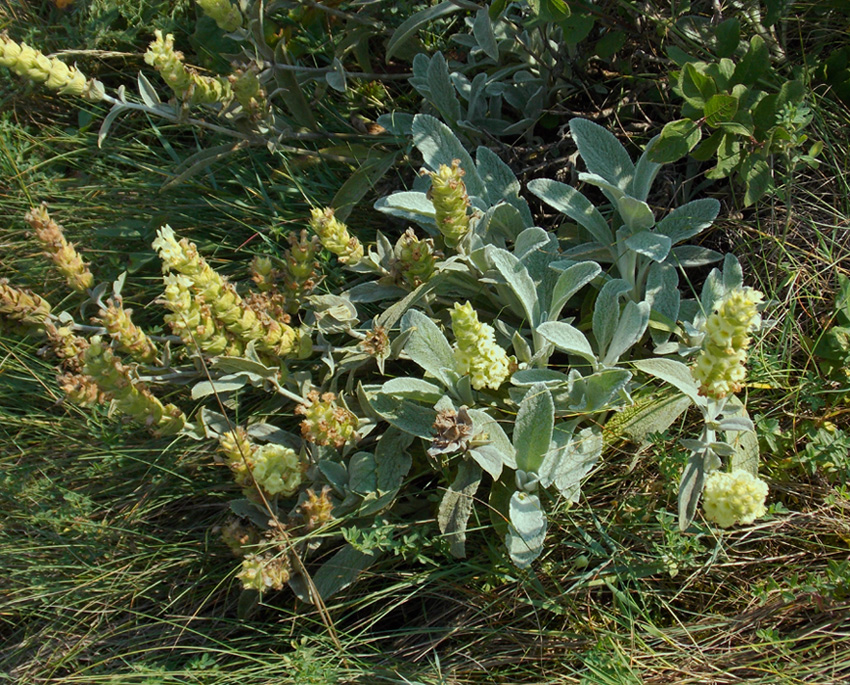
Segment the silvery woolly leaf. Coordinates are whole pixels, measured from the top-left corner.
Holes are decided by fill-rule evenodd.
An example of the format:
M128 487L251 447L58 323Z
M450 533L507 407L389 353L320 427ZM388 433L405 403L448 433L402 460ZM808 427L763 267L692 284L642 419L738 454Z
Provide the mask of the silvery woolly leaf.
M405 345L404 350L411 358L415 362L427 372L440 380L447 386L451 385L451 378L445 373L444 369L453 369L455 365L453 353L449 342L433 321L426 315L416 310L408 310L402 318L401 327L403 331L413 329Z
M632 231L640 231L648 229L655 225L655 218L651 209L647 203L625 195L617 200L617 209L626 226Z
M422 379L415 378L399 377L386 382L381 387L380 393L395 397L409 399L433 405L443 396L443 391L439 386Z
M547 525L546 516L542 509L539 498L535 495L523 492L514 492L510 499L509 510L509 518L510 522L505 542L512 561L518 568L526 568L539 556L542 551Z
M572 264L560 273L552 291L549 315L549 320L557 320L560 316L561 310L566 304L579 290L590 282L601 273L601 267L593 261Z
M678 501L679 529L684 532L693 520L701 495L705 479L704 456L700 451L693 451L685 467L679 486Z
M579 500L582 479L586 476L595 465L602 453L604 444L601 431L592 427L587 427L577 433L573 434L561 453L553 472L553 481L556 488L567 501L574 503Z
M469 409L468 413L473 423L473 443L480 443L486 441L487 446L497 451L501 458L503 465L513 469L517 467L515 450L510 440L498 422L483 410Z
M711 225L719 212L720 208L719 202L712 198L691 201L678 207L665 216L656 226L656 232L667 235L674 245L695 236Z
M551 388L569 383L569 377L565 374L561 372L549 369L525 369L517 371L511 376L510 381L513 385L520 387L530 387L537 383L541 383Z
M613 235L607 222L595 206L581 193L568 185L549 179L536 179L529 182L527 188L536 196L586 229L597 243L607 247L613 245Z
M727 292L733 290L743 287L743 272L739 260L732 254L727 254L724 258L723 269L723 284Z
M685 268L703 266L719 261L723 258L722 254L711 249L693 245L685 245L683 246L673 247L667 261L676 267Z
M519 407L513 433L513 445L516 452L517 467L527 472L537 472L550 446L554 422L554 405L550 391L542 384L536 384L528 390Z
M537 327L537 332L559 349L568 353L577 355L585 359L595 367L599 362L589 342L583 333L568 323L551 321L544 323Z
M607 366L612 366L634 345L640 341L649 323L650 308L647 302L636 303L630 300L624 308L613 336L609 344L603 364Z
M594 413L610 407L615 401L631 379L632 375L628 370L619 368L608 368L583 378L584 396L580 410L587 413ZM579 410L579 406L574 409Z
M477 12L472 25L472 31L479 48L491 59L498 62L499 56L499 51L496 37L494 33L490 16L487 8L482 8Z
M413 439L411 435L391 426L381 436L375 449L376 477L377 490L380 494L397 492L410 469L412 460L407 450Z
M537 292L535 285L525 266L512 254L499 248L488 246L486 253L488 260L505 280L520 302L528 322L535 326L539 321L540 311Z
M660 135L657 135L649 141L644 150L635 167L634 177L630 186L626 188L627 193L639 200L646 200L656 176L662 165L651 161L649 158L654 147L660 139Z
M698 406L706 406L706 398L699 394L699 389L689 367L679 361L661 358L652 358L634 361L633 365L639 370L669 383L686 395Z
M431 101L444 120L453 126L461 116L461 105L450 78L447 63L442 53L438 51L431 57L427 72L428 87Z
M721 430L733 432L748 431L754 431L755 427L752 421L748 417L742 416L734 416L722 419L718 425L718 429Z
M663 234L659 234L648 231L642 231L628 237L625 242L630 249L659 263L664 261L667 257L671 248L672 244L669 238Z
M430 408L422 406L408 400L399 400L385 395L377 394L369 402L370 408L374 411L384 420L408 434L422 438L429 441L434 437L433 426L437 412Z
M575 141L582 159L590 172L599 175L614 185L621 189L627 188L634 177L635 167L628 153L613 134L601 126L585 119L575 118L570 121L570 130Z
M726 441L734 447L735 451L730 460L731 469L742 469L756 476L758 475L760 450L758 437L754 429L739 431L731 431L727 429L725 435ZM745 406L739 398L733 395L728 399L724 409L724 417L721 423L721 430L726 421L751 422Z
M675 268L668 264L653 263L649 269L646 282L646 299L652 310L669 321L674 322L679 318L680 300L680 293L678 288L679 280L678 273ZM650 326L650 334L654 343L658 346L666 342L670 336L670 331L660 329ZM655 354L662 354L657 350Z
M476 150L476 165L480 176L484 183L486 190L486 197L491 205L496 205L501 199L517 210L525 227L533 224L533 220L528 204L525 199L519 196L521 185L510 167L488 148L481 146Z
M604 284L598 295L594 308L592 320L592 330L601 352L607 349L617 329L620 318L620 299L631 290L631 286L624 279L613 279Z
M465 554L465 544L467 524L473 509L474 501L474 496L480 484L482 472L480 467L476 463L461 459L455 480L446 490L438 510L437 519L441 532L449 539L451 554L457 558L463 558Z

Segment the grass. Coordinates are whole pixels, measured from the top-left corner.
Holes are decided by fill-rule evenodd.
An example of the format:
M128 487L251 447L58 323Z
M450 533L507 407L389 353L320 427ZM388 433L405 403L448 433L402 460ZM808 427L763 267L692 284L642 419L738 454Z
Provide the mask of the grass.
M527 573L506 565L483 525L470 534L468 560L448 561L433 520L402 531L414 536L414 554L387 554L350 589L331 598L328 606L341 652L317 613L287 592L269 595L252 611L241 609L235 560L217 536L234 493L228 472L214 467L210 443L157 439L100 411L81 410L61 401L51 360L39 355L40 340L0 337L0 567L6 579L0 594L0 683L434 683L765 683L840 683L850 678L850 512L846 485L824 470L808 471L795 458L806 446L802 423L830 421L850 431L842 402L846 389L830 387L805 341L829 326L836 273L850 272L847 109L823 96L811 136L826 142L821 169L797 174L789 222L784 204L765 202L741 217L724 219L708 239L744 257L746 281L762 288L781 313L754 348L748 402L752 413L774 418L791 438L791 455L764 452L762 470L771 485L772 515L756 524L720 535L707 524L684 536L672 520L676 492L657 474L676 473L679 426L642 452L626 445L611 451L589 481L581 504L556 509L545 553ZM43 198L96 267L98 280L111 280L127 269L141 287L130 294L141 320L156 324L151 304L161 286L149 241L163 220L200 243L217 268L236 275L253 252L279 253L286 229L301 226L310 206L326 204L349 172L344 165L316 161L304 165L253 149L224 160L186 183L162 191L176 165L205 143L182 130L136 119L118 124L100 152L94 142L101 111L80 117L63 102L20 89L3 76L4 119L0 123L0 205L9 219L0 229L3 276L34 287L60 305L60 281L44 265L24 228L23 211ZM17 4L10 27L41 17ZM355 214L367 229L381 221L362 208Z

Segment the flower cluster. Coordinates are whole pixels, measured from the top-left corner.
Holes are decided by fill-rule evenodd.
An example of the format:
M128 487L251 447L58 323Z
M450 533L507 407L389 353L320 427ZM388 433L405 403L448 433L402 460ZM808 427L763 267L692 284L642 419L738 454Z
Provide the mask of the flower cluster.
M265 92L255 71L250 69L236 70L228 77L235 99L249 116L258 117L268 106Z
M730 473L719 471L712 472L706 480L702 497L703 508L707 519L726 529L738 523L749 524L766 513L765 501L768 493L768 486L764 481L743 470L735 470Z
M239 355L243 350L243 346L232 335L228 335L213 317L211 307L200 297L193 293L193 283L191 279L180 274L166 274L164 278L165 290L161 301L171 313L165 315L164 320L188 349L199 349L213 356L224 353Z
M244 557L241 569L237 576L241 580L244 590L254 590L261 593L268 590L281 590L290 577L288 565L284 557L267 554L249 554Z
M192 104L207 105L227 101L232 98L232 90L229 82L221 78L203 76L184 65L182 53L174 50L174 37L170 33L163 37L161 30L155 30L155 39L150 45L144 56L145 62L155 68L170 87L178 98L185 100Z
M0 65L5 66L15 73L38 83L43 83L46 87L57 91L61 94L82 95L86 89L87 81L85 75L74 67L66 64L57 58L49 58L39 51L23 43L17 43L4 34L0 38Z
M165 405L149 391L143 383L134 381L128 368L115 357L111 349L103 344L100 336L94 336L84 354L84 373L93 379L102 392L110 394L115 405L118 410L150 428L156 435L175 435L185 426L186 418L182 411L171 404Z
M452 328L456 341L454 347L454 355L459 373L470 375L472 387L478 390L485 387L496 390L511 373L512 362L505 350L496 343L494 329L487 324L479 322L478 316L469 301L462 305L455 303L451 312Z
M26 221L31 225L37 238L45 249L45 255L51 259L70 287L77 292L85 292L94 284L94 277L72 244L68 243L64 235L63 227L51 219L44 204L32 209L25 216Z
M221 30L228 32L233 32L242 26L243 21L242 16L238 8L227 0L197 0L197 4L201 7L205 14L212 18Z
M172 270L185 277L188 281L166 281L166 286L177 286L171 293L166 292L166 303L175 314L192 315L191 319L178 323L175 332L182 337L198 325L204 325L204 333L217 338L217 347L222 345L221 329L226 330L232 337L245 344L254 341L258 350L275 355L284 355L294 351L298 342L296 331L286 323L273 318L268 312L259 307L253 307L242 299L232 284L214 271L200 255L195 245L184 238L178 242L172 229L166 225L161 228L152 246L159 251L164 271ZM225 337L222 352L229 346ZM200 347L211 353L211 348ZM207 313L210 321L203 319Z
M342 222L335 218L333 209L328 208L322 209L315 208L311 211L310 226L319 238L323 246L338 257L340 262L351 265L357 264L364 256L363 246L357 238L350 235L346 225Z
M714 312L708 317L705 326L706 334L702 348L693 371L694 377L700 384L700 393L710 398L721 399L732 393L739 392L746 375L745 363L751 339L749 334L761 324L758 306L763 300L763 294L751 288L741 288L730 291L717 305Z
M394 250L392 269L397 281L405 283L410 287L414 288L429 280L434 273L437 260L443 256L441 252L434 250L434 244L432 239L418 239L412 229L408 229L397 241Z
M89 345L87 340L75 334L71 325L56 326L54 322L47 320L44 325L44 331L47 335L52 352L61 360L63 367L72 371L80 371L83 365L85 352Z
M326 393L320 396L318 392L314 390L307 394L308 405L300 405L295 409L296 413L305 416L301 423L302 436L308 441L318 445L333 445L337 448L341 447L353 437L358 426L358 419L352 412L336 403L336 396L332 393Z
M429 194L435 209L437 227L444 237L447 245L453 247L469 232L470 217L467 211L470 204L465 185L462 179L464 172L460 167L460 161L454 159L451 166L440 165L437 171L429 173L432 185Z
M285 252L284 256L286 267L283 275L287 304L287 310L294 314L319 282L320 266L316 258L320 245L319 239L315 236L309 236L306 230L302 230L298 235L292 231L288 236L289 247Z
M254 493L253 486L254 482L269 496L279 495L290 496L296 492L302 481L302 471L300 459L293 449L280 445L271 443L260 445L253 444L244 429L238 428L220 435L220 446L237 483L242 487L245 494L251 498Z
M145 363L155 363L158 354L157 349L150 337L131 321L132 310L124 308L120 298L110 298L100 311L97 320L101 322L118 348L136 360Z

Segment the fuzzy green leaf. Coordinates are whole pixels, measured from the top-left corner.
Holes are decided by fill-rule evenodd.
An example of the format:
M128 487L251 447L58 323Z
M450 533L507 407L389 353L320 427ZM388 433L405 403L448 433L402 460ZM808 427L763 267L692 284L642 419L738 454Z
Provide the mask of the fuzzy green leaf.
M467 524L474 505L474 496L480 484L482 474L482 470L476 463L461 459L455 479L445 492L438 510L437 519L440 530L449 539L451 555L457 558L463 558L465 554L465 545Z
M536 331L559 349L568 353L580 356L595 365L598 361L596 355L584 334L576 328L564 322L548 322L541 324Z
M515 423L513 435L513 445L516 452L517 467L527 472L537 472L550 446L554 421L554 405L550 391L542 384L535 384L528 391L520 404Z
M538 497L524 492L514 492L510 499L509 510L509 517L510 523L505 542L512 561L518 568L524 568L530 565L542 552L547 525L546 517Z

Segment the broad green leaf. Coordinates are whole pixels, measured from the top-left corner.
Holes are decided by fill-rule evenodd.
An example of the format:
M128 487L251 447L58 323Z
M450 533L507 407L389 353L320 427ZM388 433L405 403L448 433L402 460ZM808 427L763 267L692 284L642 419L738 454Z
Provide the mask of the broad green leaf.
M605 246L610 246L613 242L613 236L607 222L593 204L582 194L568 185L548 179L533 179L527 186L530 192L586 229L596 241Z
M743 270L741 265L737 258L731 254L727 254L724 258L722 270L723 276L723 288L727 291L743 287Z
M597 364L598 360L589 342L583 333L569 324L562 322L546 322L537 327L537 332L559 349L565 352L577 355L585 359L593 365Z
M552 291L550 310L548 314L549 320L558 320L562 309L570 299L581 289L601 273L601 267L593 261L576 263L560 273Z
M772 184L772 177L770 168L765 161L754 156L745 159L741 167L740 173L744 181L746 189L744 199L744 206L751 206L766 193Z
M772 67L768 49L763 39L755 34L751 39L747 52L737 65L728 85L742 84L750 86L755 84L764 73Z
M651 259L656 262L663 262L667 257L672 246L672 242L670 238L662 233L658 233L647 231L642 231L628 237L625 242L628 247L634 251Z
M441 531L449 539L451 554L457 558L463 558L465 554L465 545L467 524L474 505L474 496L480 484L482 472L480 467L476 463L461 459L458 467L458 471L455 479L445 492L438 510L437 520Z
M620 368L613 368L602 370L583 378L583 401L571 409L585 413L594 413L611 408L615 401L631 379L632 375L628 370Z
M536 287L525 266L512 254L502 249L491 246L487 246L487 258L505 280L520 302L529 323L535 325L540 321L540 311Z
M380 199L375 202L374 208L380 212L408 220L417 224L434 234L438 233L435 218L435 210L433 204L423 192L409 191L402 191Z
M715 94L705 103L704 114L706 123L712 127L717 127L721 122L731 120L737 112L738 108L738 99L732 95L724 94Z
M351 456L348 469L349 475L348 487L350 491L361 496L377 493L377 468L373 454L366 452L360 451Z
M742 157L741 144L730 135L724 135L716 152L717 161L715 166L706 172L706 178L719 179L728 177L740 163Z
M354 207L366 195L394 164L399 154L395 151L382 154L370 155L354 173L349 176L335 194L331 203L335 211L335 216L341 221L345 221Z
M690 105L698 110L702 110L705 106L707 101L716 91L716 86L710 77L699 71L693 63L689 63L684 65L681 72L679 86L683 99Z
M650 153L650 159L657 163L673 162L687 155L699 142L702 134L699 125L690 119L686 118L667 123L662 130L658 141Z
M510 499L509 510L510 525L505 542L512 561L518 568L524 568L530 565L542 552L547 525L546 516L542 509L539 498L535 495L522 492L514 492Z
M671 255L668 259L668 262L682 268L704 266L719 261L724 258L722 254L708 248L693 245L677 246L671 250Z
M516 452L517 467L527 472L536 472L542 463L543 459L548 451L552 435L554 420L554 404L549 390L542 384L535 384L528 391L520 404L515 423L513 435L513 445Z
M229 506L230 510L238 517L248 519L261 530L265 530L268 526L270 516L268 511L263 507L247 499L230 500Z
M575 45L587 38L593 28L595 23L595 19L591 14L574 11L570 16L559 22L562 32L562 39L565 44L570 45Z
M565 374L561 372L549 369L524 369L516 372L510 377L510 382L517 387L530 387L535 384L540 383L545 385L550 388L565 384L569 382L569 377Z
M740 41L740 20L736 17L731 17L718 24L715 29L716 45L716 52L719 57L723 58L727 58L732 56L737 48Z
M338 58L334 58L331 66L331 70L325 74L325 80L330 87L340 92L345 93L347 88L346 77L346 73L342 64Z
M412 125L414 143L422 154L425 164L435 172L441 164L451 166L453 160L457 159L465 173L464 180L469 195L483 198L487 196L487 190L470 155L449 127L434 117L426 114L417 114Z
M343 547L324 563L312 577L313 582L322 600L327 601L330 597L354 582L362 571L376 561L376 556L365 554L346 543Z
M611 132L599 125L587 120L579 118L575 118L570 121L570 130L575 141L582 159L590 172L598 175L622 190L626 189L634 178L635 168L630 156L625 149Z
M630 300L625 306L620 317L617 327L608 347L603 363L607 366L616 364L620 357L641 339L649 323L650 305L646 302L636 303Z
M444 369L453 369L455 365L454 356L449 342L434 322L426 315L416 310L408 310L401 319L401 330L414 329L405 345L404 350L412 360L434 377L439 379L448 387L451 383L451 379L445 374Z
M449 0L445 1L415 13L400 24L388 41L385 53L385 60L388 64L399 46L408 43L419 29L439 18L461 10L462 7L453 3Z
M671 384L687 396L698 406L704 406L706 402L705 398L699 395L699 388L689 367L679 361L661 358L651 358L631 362L638 370Z

